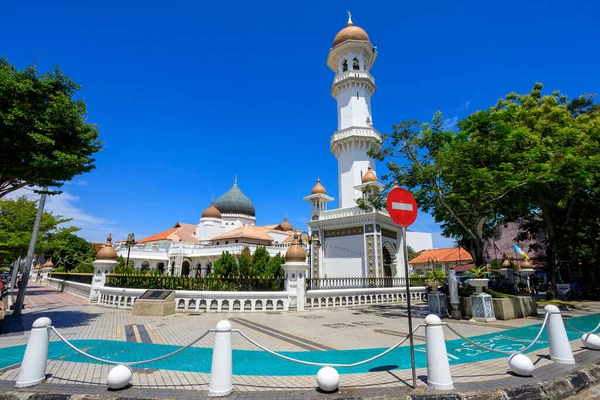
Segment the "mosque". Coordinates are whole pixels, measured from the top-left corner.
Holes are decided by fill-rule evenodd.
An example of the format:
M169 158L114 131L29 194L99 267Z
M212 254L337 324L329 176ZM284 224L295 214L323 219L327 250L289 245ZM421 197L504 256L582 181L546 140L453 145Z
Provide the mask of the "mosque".
M337 100L338 128L330 138L330 149L338 161L338 208L329 210L328 205L332 200L320 178L305 199L310 205L309 235L303 242L310 264L309 277L404 277L403 251L404 245L400 229L385 211L359 209L356 202L367 191L380 191L385 187L377 179L375 160L368 156L369 149L380 145L380 133L372 126L371 99L376 87L370 71L378 54L364 29L354 25L349 13L348 25L335 36L326 64L335 73L331 94ZM255 209L250 199L241 191L236 178L231 189L209 205L202 213L198 224L178 223L172 228L140 240L133 246L128 247L125 242L116 242L115 247L117 253L133 262L138 269L158 269L165 274L203 276L211 272L212 266L225 250L238 255L247 245L253 253L258 246L265 246L271 255L283 254L292 243L293 229L285 217L281 223L257 226ZM431 233L415 232L408 230L407 243L417 251L433 249Z

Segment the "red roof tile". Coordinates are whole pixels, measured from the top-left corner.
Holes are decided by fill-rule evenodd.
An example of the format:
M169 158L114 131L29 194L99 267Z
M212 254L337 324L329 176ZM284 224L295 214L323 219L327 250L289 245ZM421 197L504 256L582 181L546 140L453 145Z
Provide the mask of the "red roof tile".
M194 236L195 232L196 225L192 224L180 223L179 222L172 228L167 230L147 237L136 242L139 243L144 243L165 240L170 240L174 242L199 242L199 240Z
M439 249L427 250L422 253L410 261L409 260L409 264L426 263L430 262L434 259L438 262L457 262L472 261L472 257L465 249L461 248L443 248Z

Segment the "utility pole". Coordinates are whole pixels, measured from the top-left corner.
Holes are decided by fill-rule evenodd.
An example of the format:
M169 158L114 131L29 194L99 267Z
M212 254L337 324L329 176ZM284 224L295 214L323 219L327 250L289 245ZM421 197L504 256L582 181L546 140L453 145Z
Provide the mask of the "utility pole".
M47 188L45 188L43 194L42 192L38 206L38 210L33 230L32 235L24 265L21 285L19 286L19 290L14 308L13 315L21 315L25 295L25 291L27 286L36 245L44 207L47 194L46 193Z

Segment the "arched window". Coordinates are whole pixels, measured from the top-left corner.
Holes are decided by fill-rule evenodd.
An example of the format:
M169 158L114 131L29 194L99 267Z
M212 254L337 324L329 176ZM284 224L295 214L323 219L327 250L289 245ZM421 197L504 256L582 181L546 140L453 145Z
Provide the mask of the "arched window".
M358 70L360 69L359 62L358 58L355 57L353 60L353 70Z
M159 262L156 267L162 276L164 274L164 270L165 264L163 262Z
M147 261L143 261L141 267L141 271L148 271L150 266L149 262Z
M343 65L343 72L344 72L348 70L348 64L347 60L344 60Z
M207 263L207 275L211 274L212 270L212 263L208 262L210 263Z
M181 274L183 276L188 276L190 272L190 265L188 261L184 261L182 265L182 269Z

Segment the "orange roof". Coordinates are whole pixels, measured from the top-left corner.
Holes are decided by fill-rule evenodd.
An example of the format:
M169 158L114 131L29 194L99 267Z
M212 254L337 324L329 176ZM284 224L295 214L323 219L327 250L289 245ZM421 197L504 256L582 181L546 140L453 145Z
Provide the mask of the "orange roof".
M244 225L240 227L233 230L216 236L210 239L212 241L219 240L244 238L251 239L267 241L273 241L272 237L267 233L272 229L268 228L249 225Z
M174 242L199 242L199 240L194 236L196 227L197 226L193 224L179 223L179 222L172 228L167 230L147 237L136 242L138 243L142 243L158 241L165 240L170 240Z
M439 249L427 250L422 253L410 261L409 260L409 264L426 263L430 262L434 259L438 262L463 262L472 261L471 255L463 248L443 248Z

